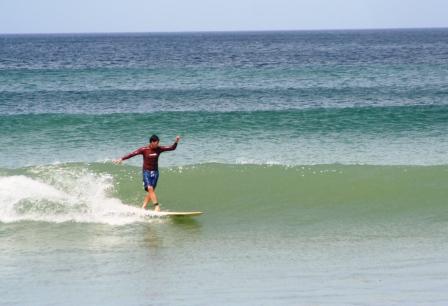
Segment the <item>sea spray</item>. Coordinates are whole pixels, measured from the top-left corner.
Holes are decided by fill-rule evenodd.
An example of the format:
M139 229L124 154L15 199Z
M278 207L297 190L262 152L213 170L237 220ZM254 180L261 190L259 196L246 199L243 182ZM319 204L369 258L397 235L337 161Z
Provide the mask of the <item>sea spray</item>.
M91 172L86 168L73 167L61 165L62 166L41 166L18 171L28 174L0 176L0 222L34 221L57 222L79 222L117 224L117 225L130 223L147 221L152 213L125 204L118 199L109 195L113 186L113 180L111 176L106 174L96 174Z

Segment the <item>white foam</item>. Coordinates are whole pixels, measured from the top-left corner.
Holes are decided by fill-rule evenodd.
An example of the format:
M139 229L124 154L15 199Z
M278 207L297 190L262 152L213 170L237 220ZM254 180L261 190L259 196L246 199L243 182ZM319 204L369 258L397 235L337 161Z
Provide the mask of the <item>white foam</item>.
M126 205L120 200L109 195L113 185L111 176L94 174L84 170L62 169L54 166L36 169L32 172L39 174L36 178L20 175L0 177L0 221L5 223L22 221L69 222L106 223L104 224L119 225L147 221L149 217L156 216L151 212L146 212L136 207Z

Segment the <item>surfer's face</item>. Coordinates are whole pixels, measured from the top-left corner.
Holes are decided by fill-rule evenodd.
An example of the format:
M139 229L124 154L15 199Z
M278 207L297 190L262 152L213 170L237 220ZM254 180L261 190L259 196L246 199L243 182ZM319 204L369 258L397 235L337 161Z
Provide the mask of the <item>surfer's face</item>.
M154 141L150 143L150 148L155 149L159 146L159 141Z

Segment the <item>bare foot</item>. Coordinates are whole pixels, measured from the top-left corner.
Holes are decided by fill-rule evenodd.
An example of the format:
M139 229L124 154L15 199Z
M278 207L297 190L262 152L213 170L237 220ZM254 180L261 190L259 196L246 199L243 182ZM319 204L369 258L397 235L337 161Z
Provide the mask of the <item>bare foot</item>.
M154 211L160 212L160 205L157 205L154 207Z

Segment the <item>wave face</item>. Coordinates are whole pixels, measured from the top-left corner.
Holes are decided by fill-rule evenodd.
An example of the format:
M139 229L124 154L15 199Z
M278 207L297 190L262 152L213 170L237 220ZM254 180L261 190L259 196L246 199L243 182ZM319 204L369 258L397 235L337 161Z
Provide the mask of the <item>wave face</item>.
M219 224L223 222L242 222L246 225L268 221L274 226L301 225L325 223L361 223L395 221L417 224L446 221L446 200L448 193L444 185L448 178L448 166L359 166L325 165L285 167L281 166L205 164L196 166L163 168L158 189L161 201L169 210L202 210L207 212L208 218ZM30 221L63 222L67 221L92 223L123 224L145 222L152 217L150 212L145 213L139 209L144 193L141 182L141 170L135 167L99 163L95 164L71 164L35 167L12 170L2 170L0 178L0 222Z

